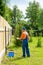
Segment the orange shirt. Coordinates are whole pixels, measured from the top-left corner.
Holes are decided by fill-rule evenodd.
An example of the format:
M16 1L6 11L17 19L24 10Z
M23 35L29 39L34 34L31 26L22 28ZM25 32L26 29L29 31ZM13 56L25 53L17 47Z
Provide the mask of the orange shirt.
M28 36L28 33L25 31L23 32L22 33L20 38L23 39L27 38L25 37Z

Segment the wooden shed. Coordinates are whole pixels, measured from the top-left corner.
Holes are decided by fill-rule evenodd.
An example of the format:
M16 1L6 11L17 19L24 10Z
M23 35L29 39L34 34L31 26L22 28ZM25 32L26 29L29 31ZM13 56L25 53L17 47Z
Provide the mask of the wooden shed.
M12 33L12 28L5 19L1 16L0 17L0 64L5 53L5 45L7 45L10 41L10 40Z

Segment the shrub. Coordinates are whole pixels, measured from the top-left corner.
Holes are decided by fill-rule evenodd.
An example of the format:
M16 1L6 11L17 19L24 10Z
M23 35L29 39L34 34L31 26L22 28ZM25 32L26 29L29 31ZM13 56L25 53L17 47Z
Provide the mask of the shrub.
M32 36L30 36L29 42L32 42Z
M41 47L41 37L38 37L37 47Z
M30 33L30 38L29 42L32 42L32 36L33 30L31 28Z
M21 46L21 40L17 40L17 37L20 37L21 33L21 31L22 27L24 26L19 23L16 24L16 25L14 37L15 39L14 44L15 42L15 46Z

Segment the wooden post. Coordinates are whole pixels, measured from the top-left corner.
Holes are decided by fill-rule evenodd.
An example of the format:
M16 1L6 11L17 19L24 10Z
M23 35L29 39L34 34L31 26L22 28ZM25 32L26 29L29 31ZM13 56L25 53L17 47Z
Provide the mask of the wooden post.
M8 46L9 44L9 27L8 29Z
M5 53L7 53L6 41L6 25L5 28Z

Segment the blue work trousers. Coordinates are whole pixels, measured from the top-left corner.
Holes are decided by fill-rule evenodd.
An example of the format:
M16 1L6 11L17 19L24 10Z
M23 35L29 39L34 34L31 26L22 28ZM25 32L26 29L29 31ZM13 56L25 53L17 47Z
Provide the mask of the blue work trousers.
M28 47L28 43L22 43L22 49L24 58L27 54L28 57L30 57L30 51Z

